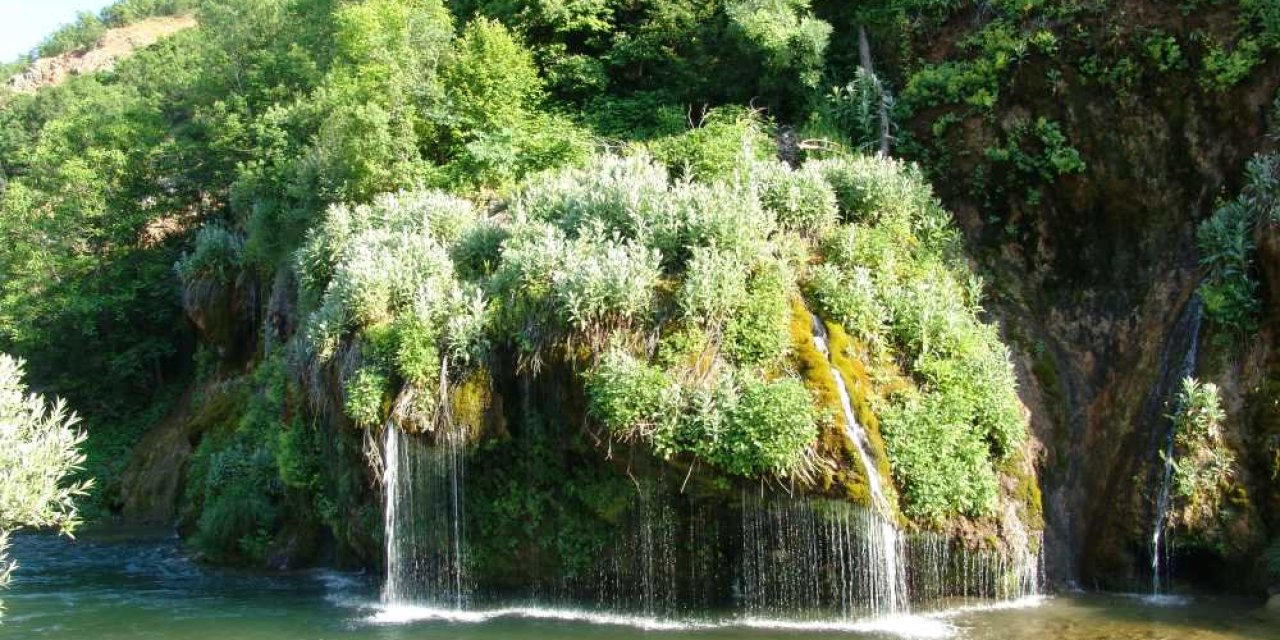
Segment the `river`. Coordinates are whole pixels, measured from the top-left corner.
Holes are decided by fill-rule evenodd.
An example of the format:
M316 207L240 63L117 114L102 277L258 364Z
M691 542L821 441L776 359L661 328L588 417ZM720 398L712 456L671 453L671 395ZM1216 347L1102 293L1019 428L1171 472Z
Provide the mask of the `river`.
M644 639L887 638L918 637L988 640L1089 640L1238 639L1275 640L1280 638L1280 616L1269 617L1256 602L1224 598L1166 599L1156 602L1132 595L1076 594L1024 600L994 608L972 607L938 614L856 623L791 623L763 620L672 622L593 615L589 612L514 607L504 611L458 613L408 607L385 609L377 605L381 576L323 570L270 574L205 567L187 557L178 541L166 536L126 534L85 534L74 544L60 537L29 535L15 537L12 555L21 565L11 589L1 595L5 602L0 638L48 638L73 640L288 640L437 639L461 640Z

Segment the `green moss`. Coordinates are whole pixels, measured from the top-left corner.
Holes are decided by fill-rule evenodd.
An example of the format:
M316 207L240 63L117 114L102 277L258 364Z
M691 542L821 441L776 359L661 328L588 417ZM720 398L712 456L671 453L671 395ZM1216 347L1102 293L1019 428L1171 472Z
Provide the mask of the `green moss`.
M468 373L461 383L454 390L450 401L455 424L462 426L472 434L478 434L486 422L486 418L493 402L492 382L487 368L481 367Z
M1021 520L1029 529L1040 530L1044 528L1044 520L1042 494L1032 467L1025 458L1025 453L1008 458L1001 466L1000 473L1005 476L1012 479L1013 487L1011 498L1021 505L1022 509Z
M828 334L831 353L831 360L844 378L857 419L866 433L873 449L871 453L876 459L878 472L882 478L890 478L890 467L880 429L879 422L872 410L870 401L872 390L871 381L862 359L867 350L851 338L840 324L829 321L824 321Z
M825 418L820 425L818 454L839 463L835 469L824 469L820 482L825 490L835 490L848 500L869 506L871 499L868 480L860 465L855 462L858 455L846 433L846 426L838 390L831 375L829 362L813 344L811 316L799 296L792 299L790 327L792 363L813 398L819 414Z

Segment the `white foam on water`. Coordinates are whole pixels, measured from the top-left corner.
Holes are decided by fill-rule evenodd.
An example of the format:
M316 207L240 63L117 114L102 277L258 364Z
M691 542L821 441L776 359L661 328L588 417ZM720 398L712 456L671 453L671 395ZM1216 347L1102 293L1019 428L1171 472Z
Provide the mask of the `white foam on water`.
M1032 595L1008 600L996 601L980 604L971 604L958 606L924 614L926 617L942 619L971 613L975 613L1033 608L1043 605L1050 597L1043 595Z
M712 620L677 620L594 612L579 609L530 607L507 607L484 610L464 610L424 605L396 604L378 604L370 606L375 612L364 620L373 625L401 625L419 622L435 622L470 624L482 623L503 618L518 618L538 620L553 620L611 626L626 626L648 631L682 631L702 629L747 628L766 630L810 632L835 632L869 634L885 634L911 640L939 640L956 637L960 629L947 619L964 614L1032 608L1043 605L1049 598L1040 594L1010 600L960 606L917 615L904 614L849 620L796 620L747 617ZM1189 601L1184 597L1167 596L1163 599ZM1146 598L1134 593L1135 598Z
M933 617L914 615L896 615L870 619L847 621L831 620L799 621L749 618L727 623L721 626L738 626L759 629L790 631L872 633L888 634L904 638L924 640L950 638L958 631L953 625Z
M1189 596L1185 595L1163 594L1134 594L1121 594L1125 597L1134 599L1139 601L1146 605L1160 607L1181 607L1189 605L1193 599Z
M501 618L519 618L566 621L615 626L628 626L646 630L684 630L700 628L712 628L720 625L712 623L666 620L647 617L597 613L580 610L533 607L514 607L486 610L462 610L416 605L377 605L375 614L366 619L372 624L393 625L424 621L437 621L463 623L479 623Z

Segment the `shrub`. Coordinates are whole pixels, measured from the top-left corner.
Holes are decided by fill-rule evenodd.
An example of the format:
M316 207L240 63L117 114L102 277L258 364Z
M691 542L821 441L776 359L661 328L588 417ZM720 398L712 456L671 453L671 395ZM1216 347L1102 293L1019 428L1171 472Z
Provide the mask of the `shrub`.
M344 381L344 391L345 395L344 408L346 415L359 427L369 427L378 423L382 417L383 399L389 388L389 381L385 373L378 366L366 365L357 370L350 378Z
M0 353L0 469L4 470L0 478L0 588L7 587L15 564L9 561L7 555L9 534L20 527L52 527L70 535L79 523L75 501L92 487L91 480L68 481L81 467L85 459L78 449L87 437L76 426L80 419L59 399L50 404L40 395L28 392L24 379L24 362Z
M635 243L605 236L598 230L578 237L567 246L560 265L552 275L552 284L557 304L565 320L577 330L589 336L603 336L608 329L630 325L633 320L640 319L648 312L659 276L661 256L658 252Z
M1197 228L1197 243L1200 254L1200 263L1207 270L1199 290L1209 320L1237 335L1249 333L1256 325L1261 308L1258 292L1259 285L1254 274L1255 245L1253 231L1256 219L1253 211L1242 202L1236 201L1221 206Z
M151 17L176 15L195 10L198 0L119 0L102 10L101 16L105 24L111 27L121 27Z
M1177 400L1177 410L1172 416L1173 458L1164 460L1172 469L1172 485L1176 501L1174 515L1175 521L1187 527L1201 527L1214 524L1229 481L1234 474L1235 456L1224 442L1223 425L1225 415L1217 386L1212 383L1202 383L1189 377L1182 381Z
M856 267L848 273L831 264L822 264L811 269L805 290L817 305L823 316L837 321L854 335L868 345L880 345L886 332L888 314L877 298L876 284L869 270L863 267Z
M667 201L669 189L667 171L646 154L638 153L627 156L603 155L594 157L587 168L570 168L535 177L517 193L514 210L532 219L553 222L569 235L596 226L609 233L615 233L624 238L636 240L669 254L674 251L677 234Z
M84 51L98 46L106 32L107 27L96 14L82 11L78 13L75 21L60 28L43 41L36 49L38 57L50 57L60 55L64 53Z
M828 181L835 193L842 219L847 222L863 222L887 224L908 233L911 218L934 207L932 194L916 165L877 156L838 156L814 162L815 169Z
M768 365L785 356L790 345L788 295L793 287L787 267L771 262L759 265L747 281L745 296L725 327L722 348L731 361L739 365Z
M661 429L667 429L676 416L679 391L674 382L662 369L644 363L622 350L614 348L606 352L585 377L589 414L616 435L625 439L649 438Z
M706 183L724 180L746 181L753 163L772 159L774 145L758 116L754 113L730 109L717 109L707 113L698 127L682 134L653 141L647 145L653 155L679 176Z
M838 223L838 207L835 193L815 164L807 164L796 171L779 163L761 167L756 173L759 186L759 196L762 206L775 214L781 227L811 237L817 237Z
M244 244L241 237L218 225L206 225L197 231L193 250L183 255L174 265L174 270L184 285L203 279L224 283L231 281L239 272L243 263Z
M719 182L709 185L695 183L683 185L674 191L675 214L679 236L676 265L683 265L689 250L695 247L713 247L736 256L742 261L750 261L765 251L765 242L776 230L776 219L772 213L762 208L750 189L742 185Z
M746 265L735 255L717 250L713 247L695 247L685 269L684 278L676 295L676 302L684 317L708 327L718 327L730 318L747 295L746 286L747 276Z
M939 524L955 513L976 516L988 514L994 506L997 493L996 477L988 458L988 448L978 432L971 428L972 417L966 410L971 404L942 393L923 393L906 391L893 397L881 414L880 426L893 473L905 501L903 509L908 516Z
M730 473L747 476L766 474L787 476L803 472L808 449L817 438L817 421L812 399L800 380L789 378L768 381L749 377L741 384L738 400L730 411L724 432L716 441L710 459Z

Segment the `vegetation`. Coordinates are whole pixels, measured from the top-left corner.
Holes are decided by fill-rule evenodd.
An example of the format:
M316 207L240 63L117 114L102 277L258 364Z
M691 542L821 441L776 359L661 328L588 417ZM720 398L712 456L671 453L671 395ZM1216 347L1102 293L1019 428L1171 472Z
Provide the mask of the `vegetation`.
M556 3L476 0L124 0L53 35L40 53L91 47L104 29L152 16L192 12L200 24L122 60L115 69L0 101L0 346L27 359L33 384L66 397L87 417L89 466L109 488L128 448L193 381L195 338L182 314L184 286L237 293L261 338L234 366L204 366L197 411L212 421L200 432L184 503L184 526L211 559L261 562L304 502L328 526L368 516L354 507L360 479L335 479L320 460L358 458L359 441L390 421L424 432L451 420L479 428L481 408L459 419L456 398L513 375L563 374L573 380L583 414L556 426L689 465L722 479L786 478L832 494L823 469L858 466L846 446L835 390L814 383L830 373L798 346L797 317L814 313L843 344L833 355L892 480L902 516L931 528L994 515L1028 435L1008 354L982 303L984 287L926 176L955 193L975 188L980 218L1037 205L1055 186L1091 170L1072 118L1017 103L1015 95L1078 83L1124 100L1163 74L1187 74L1190 89L1217 96L1247 82L1280 47L1271 2L1243 2L1227 22L1198 19L1209 3L1185 3L1198 32L1106 26L1107 2L993 2L982 7L928 0L861 3L737 0ZM1239 335L1258 328L1261 312L1253 229L1275 216L1275 158L1259 156L1239 197L1220 206L1197 234L1206 277L1201 292L1210 321ZM888 110L893 153L921 164L863 155L880 146L880 108ZM853 58L864 27L880 73L873 75ZM325 418L359 426L336 445ZM545 482L528 499L549 509ZM943 177L963 166L965 185ZM867 481L848 475L847 495Z
M1220 515L1220 507L1235 471L1235 457L1224 441L1223 424L1225 417L1217 386L1212 383L1201 383L1193 378L1186 378L1182 382L1177 401L1177 410L1173 416L1173 458L1163 461L1172 467L1172 484L1174 499L1171 522L1190 530L1202 529L1216 525Z
M79 523L75 500L86 493L93 481L70 479L86 459L79 449L85 438L84 432L76 428L79 418L69 410L61 399L50 403L38 394L28 392L24 377L24 363L0 352L0 588L7 587L17 564L7 557L10 533L21 527L55 528L70 536Z
M1256 269L1255 228L1260 224L1275 224L1280 221L1280 154L1258 155L1250 161L1245 175L1246 184L1236 199L1222 204L1198 227L1197 238L1201 264L1205 271L1205 278L1199 289L1209 320L1227 330L1228 335L1237 337L1252 333L1258 324L1261 307Z

